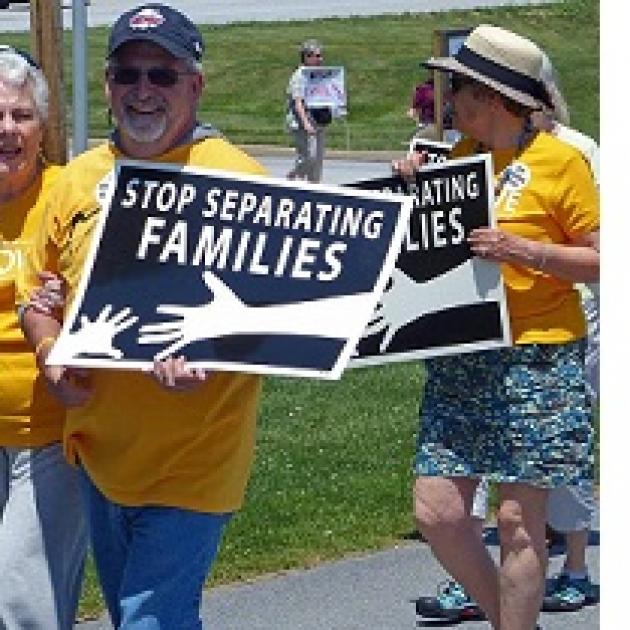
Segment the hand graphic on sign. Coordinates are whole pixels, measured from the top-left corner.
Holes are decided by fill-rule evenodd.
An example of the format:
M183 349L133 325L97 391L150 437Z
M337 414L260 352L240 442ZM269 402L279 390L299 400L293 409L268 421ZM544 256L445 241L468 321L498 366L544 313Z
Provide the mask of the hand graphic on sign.
M413 291L417 291L419 284L397 268L394 268L389 286L382 295L387 299L379 301L372 318L368 324L363 335L365 337L385 331L385 334L378 349L382 352L386 350L396 333L402 328L419 317L421 306L410 297Z
M169 344L154 357L160 361L172 355L188 344L200 340L240 334L295 334L344 339L356 331L357 320L353 313L363 311L366 303L371 301L371 293L365 293L318 299L294 303L264 306L251 306L242 301L224 282L210 271L205 271L202 275L204 282L213 295L213 299L208 303L196 306L176 305L163 305L156 308L157 313L173 316L177 318L169 321L147 324L140 327L139 344ZM340 309L344 309L345 317L338 317Z
M143 325L140 329L139 344L170 344L155 356L156 360L162 360L172 355L191 342L210 337L219 337L239 332L249 307L239 299L233 291L211 272L204 272L203 279L206 285L213 295L213 301L199 306L167 305L158 306L156 311L161 314L174 316L180 318L164 322Z
M113 346L113 340L116 335L134 325L138 320L138 316L130 316L131 308L124 308L116 314L110 317L113 309L112 305L106 305L94 321L90 321L85 314L80 317L81 328L77 331L68 334L67 338L68 342L67 351L70 356L76 357L83 354L98 355L106 356L115 359L123 358L123 352Z
M455 308L489 299L489 292L498 288L500 277L498 271L493 282L493 276L487 273L488 262L476 258L472 259L437 277L422 283L418 283L395 267L389 284L362 336L366 337L386 331L379 347L380 352L385 351L399 330L421 317L443 309L443 286L458 286L447 308ZM413 299L414 293L418 296L417 300Z

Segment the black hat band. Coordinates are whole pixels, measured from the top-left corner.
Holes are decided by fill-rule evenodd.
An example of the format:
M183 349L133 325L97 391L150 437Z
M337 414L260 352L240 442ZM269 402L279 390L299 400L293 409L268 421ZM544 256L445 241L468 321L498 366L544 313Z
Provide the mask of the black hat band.
M458 62L474 71L517 91L527 94L551 107L550 99L541 81L530 77L512 69L499 64L476 53L462 44L455 57Z

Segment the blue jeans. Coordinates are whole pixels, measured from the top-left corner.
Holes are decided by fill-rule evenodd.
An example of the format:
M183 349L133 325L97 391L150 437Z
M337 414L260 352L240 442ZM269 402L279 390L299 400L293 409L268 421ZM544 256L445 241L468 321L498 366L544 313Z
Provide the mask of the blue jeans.
M199 610L203 585L218 550L222 533L232 514L203 513L179 508L159 506L130 507L117 504L106 498L91 481L83 469L81 475L83 496L87 507L94 559L106 602L114 627L121 630L198 630L202 627Z

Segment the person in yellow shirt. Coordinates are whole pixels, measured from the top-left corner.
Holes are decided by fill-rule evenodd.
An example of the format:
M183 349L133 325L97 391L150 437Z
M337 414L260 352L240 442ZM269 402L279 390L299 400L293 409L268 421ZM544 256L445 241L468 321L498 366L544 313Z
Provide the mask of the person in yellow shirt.
M151 627L176 630L200 628L199 608L202 587L219 545L221 535L232 514L241 506L253 459L255 424L261 381L256 375L224 372L209 373L189 368L183 356L155 362L154 374L117 370L91 370L81 374L69 369L44 367L50 385L69 408L64 436L65 452L70 461L78 465L88 512L95 563L114 627L127 629ZM198 29L184 14L168 6L152 2L124 12L114 24L109 37L106 70L106 94L117 126L110 141L70 161L48 200L35 269L53 267L67 284L67 305L73 299L101 208L98 185L108 176L117 158L132 158L264 175L264 168L220 136L216 131L197 122L197 111L204 83L201 64L204 45ZM51 317L27 307L22 320L42 366L60 325Z
M45 197L62 170L60 166L45 165L40 157L40 146L48 109L48 88L42 71L28 54L3 45L0 49L0 628L52 628L67 630L73 627L80 589L87 538L87 530L82 514L77 472L65 460L60 442L65 414L63 407L48 393L45 381L39 374L33 353L20 329L16 308L16 288L27 265L43 215Z
M495 629L507 630L533 630L542 603L546 565L545 525L548 493L553 487L586 484L593 478L593 434L590 400L586 390L584 360L586 326L575 282L597 282L599 271L599 202L592 175L581 152L546 132L534 130L529 116L551 102L540 78L544 54L533 42L507 30L483 24L474 29L454 57L428 59L425 67L450 73L453 125L467 136L452 151L453 158L488 151L493 157L496 178L495 205L499 227L474 230L467 236L473 255L501 264L513 341L511 347L456 356L441 357L428 361L415 470L415 512L418 524L437 558L481 608ZM499 504L497 519L501 550L500 567L496 566L475 530L470 513L475 489L482 475L498 484ZM393 164L404 175L420 165L418 156Z

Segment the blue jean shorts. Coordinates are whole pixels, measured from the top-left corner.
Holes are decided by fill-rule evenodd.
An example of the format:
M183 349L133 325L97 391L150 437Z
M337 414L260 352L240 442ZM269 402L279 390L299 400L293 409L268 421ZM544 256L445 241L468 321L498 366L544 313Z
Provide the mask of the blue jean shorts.
M427 362L427 378L420 416L420 426L414 472L419 476L478 477L485 474L492 482L523 483L544 488L551 488L563 485L581 485L592 480L594 468L594 436L591 405L586 389L584 363L585 342L581 340L567 344L536 344L516 346L467 354L435 358Z

